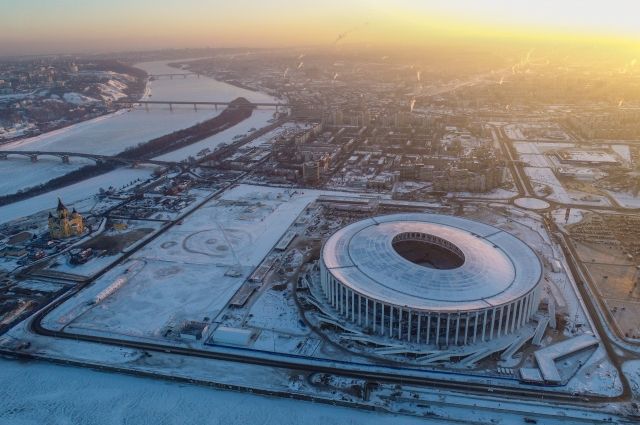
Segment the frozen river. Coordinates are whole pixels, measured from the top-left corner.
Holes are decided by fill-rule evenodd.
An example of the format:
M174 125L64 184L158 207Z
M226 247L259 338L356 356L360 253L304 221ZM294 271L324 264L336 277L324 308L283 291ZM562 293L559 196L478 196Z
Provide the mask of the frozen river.
M118 153L127 148L182 128L188 127L219 114L223 109L205 108L200 107L195 112L192 106L174 107L172 112L167 106L154 105L148 111L143 108L124 110L35 137L3 145L0 150L30 150L83 152L109 155ZM254 92L206 77L192 78L159 79L149 83L145 97L157 100L192 100L199 101L212 100L229 101L242 96L251 101L274 101L274 97L258 92ZM19 157L0 162L0 195L14 193L46 182L51 179L65 174L87 164L86 160L72 158L70 164L62 164L59 159L42 157L36 164ZM109 186L105 181L121 181L127 178L120 173L130 174L130 170L117 170L83 184L83 193L65 188L37 197L47 203L40 203L33 199L0 208L0 223L50 207L49 200L59 195L71 202L90 196L101 187ZM265 126L273 117L274 110L255 110L251 117L235 126L196 144L162 156L162 159L179 161L205 148L214 149L222 143L230 143L235 136L247 134L251 129ZM179 72L167 65L167 61L141 63L136 66L151 74ZM142 171L150 176L151 169Z
M1 359L0 364L0 381L13 384L0 386L0 424L76 424L99 425L131 423L136 424L174 424L178 425L203 424L223 424L302 425L322 423L328 425L349 424L353 425L376 424L445 424L444 421L421 418L401 417L322 404L267 397L155 380L37 362L21 362Z
M201 107L196 111L192 106L174 107L172 112L166 105L153 105L148 111L143 108L125 110L31 138L4 145L3 150L30 150L83 152L110 155L119 153L128 147L133 146L176 130L188 127L219 114L222 109L206 108ZM158 79L150 82L144 98L150 97L154 100L190 100L201 101L212 100L229 101L242 96L251 101L274 101L271 96L237 87L205 77L193 78ZM178 72L175 68L168 67L165 62L148 62L136 65L150 74Z

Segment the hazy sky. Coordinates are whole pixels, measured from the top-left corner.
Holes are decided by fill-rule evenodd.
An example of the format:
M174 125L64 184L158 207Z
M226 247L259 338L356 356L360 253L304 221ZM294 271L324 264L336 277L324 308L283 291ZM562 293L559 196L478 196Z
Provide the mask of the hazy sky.
M640 39L640 0L320 0L26 0L0 0L0 54L101 51L169 47L238 46L290 46L316 44L332 44L340 34L347 33L341 42L402 43L415 42L441 36L530 36L589 35L597 37L619 37Z

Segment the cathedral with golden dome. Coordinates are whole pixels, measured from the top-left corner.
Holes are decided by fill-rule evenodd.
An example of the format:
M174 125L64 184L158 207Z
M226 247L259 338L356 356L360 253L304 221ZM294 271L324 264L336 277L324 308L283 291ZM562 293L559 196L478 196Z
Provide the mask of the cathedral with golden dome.
M51 238L58 239L81 235L84 231L84 221L82 216L74 209L70 212L59 198L55 215L49 212L48 225Z

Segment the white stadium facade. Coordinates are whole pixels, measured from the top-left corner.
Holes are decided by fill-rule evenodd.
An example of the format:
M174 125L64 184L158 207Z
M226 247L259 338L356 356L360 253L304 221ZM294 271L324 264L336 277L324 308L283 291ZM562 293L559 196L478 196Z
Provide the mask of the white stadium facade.
M538 256L523 242L509 233L489 225L457 217L432 214L415 214L411 213L374 217L351 224L334 233L323 245L320 264L322 289L329 303L340 316L370 333L413 343L446 346L480 343L513 333L526 324L537 311L540 297L542 269Z

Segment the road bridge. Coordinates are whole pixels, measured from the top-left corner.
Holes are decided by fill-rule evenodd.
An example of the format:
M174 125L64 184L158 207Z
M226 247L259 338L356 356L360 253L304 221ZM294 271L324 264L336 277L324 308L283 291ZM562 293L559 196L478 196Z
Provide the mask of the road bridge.
M134 167L143 164L148 164L166 167L178 167L182 169L188 168L187 164L179 162L174 162L151 159L136 159L123 157L85 153L71 152L47 151L31 151L9 150L2 150L0 153L0 160L7 160L9 156L24 156L30 158L31 162L37 162L40 157L47 156L57 157L61 159L63 163L70 163L70 158L74 157L79 158L84 158L92 160L96 162L117 162L126 165L130 165Z
M200 74L198 73L187 72L185 73L175 73L153 74L149 74L148 77L150 79L158 79L165 78L173 79L174 77L178 78L182 78L185 79L189 77L193 77L200 78Z
M228 106L232 104L232 101L193 101L155 100L146 100L130 101L122 100L111 102L115 105L121 105L124 107L133 107L136 105L141 105L148 109L150 105L169 105L170 110L173 110L173 106L178 105L186 105L193 106L196 111L198 106L214 106L216 110L220 106ZM288 103L272 102L250 102L249 105L256 108L262 107L271 108L275 108L277 112L280 108L291 107L292 105Z

